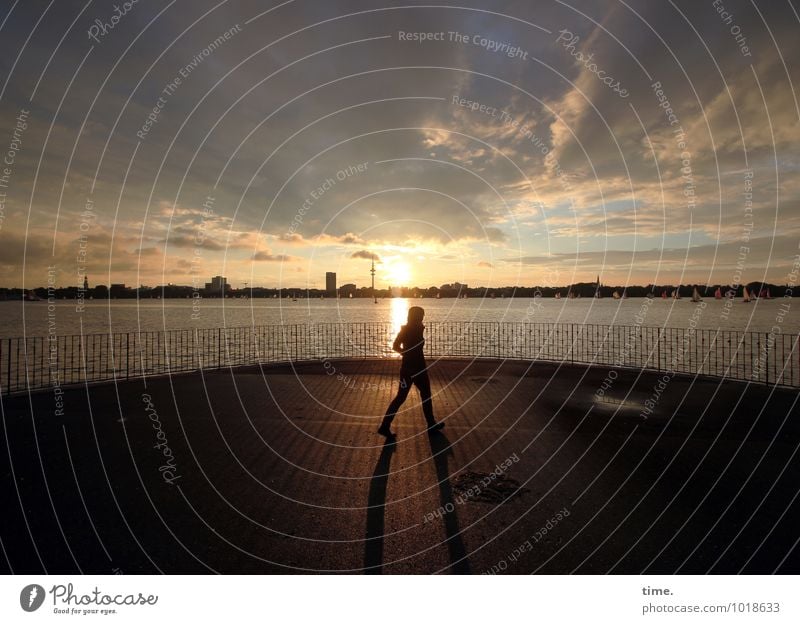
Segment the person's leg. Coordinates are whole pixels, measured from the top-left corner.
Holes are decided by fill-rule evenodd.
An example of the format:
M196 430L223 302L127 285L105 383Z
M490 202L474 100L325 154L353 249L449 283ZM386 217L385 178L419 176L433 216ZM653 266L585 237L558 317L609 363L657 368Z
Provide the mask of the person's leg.
M433 412L432 401L432 395L429 377L427 371L424 370L414 375L413 380L419 390L422 402L423 412L427 423L429 427L436 424Z
M396 395L389 405L378 432L380 433L387 434L390 426L398 410L406 399L410 390L411 380L408 376L401 371L398 391Z

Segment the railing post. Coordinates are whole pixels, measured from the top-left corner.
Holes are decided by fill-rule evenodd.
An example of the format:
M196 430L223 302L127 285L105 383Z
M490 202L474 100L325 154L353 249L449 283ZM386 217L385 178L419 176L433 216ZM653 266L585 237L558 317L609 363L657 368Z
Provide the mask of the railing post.
M761 347L760 334L753 332L748 332L750 339L750 352L751 356L750 361L751 370L750 379L753 380L753 370L756 370L756 375L762 373L757 368L759 365L760 351ZM753 353L753 341L755 341L755 351Z
M218 369L222 368L222 348L221 335L222 329L220 326L218 329L217 344L218 342Z
M765 334L765 385L769 385L769 334Z
M575 360L575 350L576 336L575 325L573 322L570 326L570 335L571 339L570 350L570 362L574 364Z
M657 328L657 365L657 369L660 373L661 367L661 358L660 354L661 350L660 348L661 338L661 329Z
M11 391L11 364L12 360L11 351L12 351L11 347L11 343L12 339L10 337L8 340L8 347L7 362L8 366L7 373L7 382L6 391L9 395Z

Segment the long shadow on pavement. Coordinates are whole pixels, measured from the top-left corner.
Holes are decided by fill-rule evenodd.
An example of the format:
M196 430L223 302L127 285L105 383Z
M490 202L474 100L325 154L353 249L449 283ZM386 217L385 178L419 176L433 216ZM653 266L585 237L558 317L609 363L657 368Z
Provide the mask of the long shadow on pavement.
M384 539L384 524L386 493L392 454L396 449L396 441L388 438L383 447L371 479L368 497L367 522L365 544L364 566L366 574L378 574L382 573Z
M453 511L444 514L445 531L452 571L457 574L470 574L470 568L465 547L460 533L451 483L448 462L448 456L452 455L451 445L445 434L439 432L429 435L430 446L435 465L440 494L441 509L453 509Z

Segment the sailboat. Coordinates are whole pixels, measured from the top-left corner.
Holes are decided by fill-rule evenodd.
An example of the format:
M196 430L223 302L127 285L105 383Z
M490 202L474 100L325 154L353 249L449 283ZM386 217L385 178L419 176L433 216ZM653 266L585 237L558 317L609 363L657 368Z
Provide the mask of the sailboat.
M720 288L718 287L715 292L714 296L716 300L722 299L722 293Z
M665 288L663 291L662 289L661 298L663 299L667 299L667 293Z
M691 301L696 303L702 301L702 299L696 287L694 287L691 299Z
M628 288L624 288L621 297L622 299L626 299L628 298L627 289Z
M612 294L613 299L615 299L616 300L621 298L620 294L619 292L615 290Z
M743 289L743 302L751 302L751 296L746 286L744 286Z
M679 289L675 289L672 293L672 298L676 300L681 299L681 297L679 293Z
M771 300L772 298L771 292L770 289L766 289L765 299Z
M562 297L560 292L556 292L554 297L556 298L554 299L561 299L561 297Z

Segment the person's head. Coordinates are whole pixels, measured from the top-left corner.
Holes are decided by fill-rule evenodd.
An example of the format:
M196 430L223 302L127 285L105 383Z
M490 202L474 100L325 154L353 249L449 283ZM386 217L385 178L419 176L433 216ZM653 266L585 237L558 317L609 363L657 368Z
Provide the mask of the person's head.
M424 308L417 306L413 306L409 308L407 320L409 324L418 325L422 324L424 316Z

